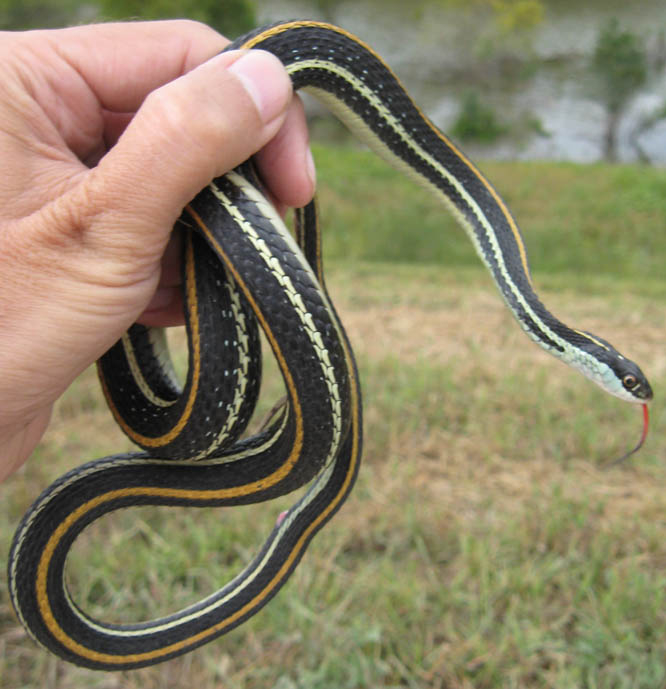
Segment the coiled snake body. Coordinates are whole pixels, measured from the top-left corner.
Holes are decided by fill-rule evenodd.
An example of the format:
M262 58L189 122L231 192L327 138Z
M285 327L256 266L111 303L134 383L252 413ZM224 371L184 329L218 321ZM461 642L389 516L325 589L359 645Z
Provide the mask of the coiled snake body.
M288 578L313 537L342 504L353 486L361 455L361 395L352 350L324 286L319 227L313 204L297 212L295 240L262 194L250 163L210 183L183 212L181 223L185 228L184 286L190 355L187 379L181 391L164 363L159 333L135 325L99 362L100 376L110 408L123 429L144 452L112 456L86 464L61 477L39 497L18 527L9 558L10 595L19 617L36 640L65 659L92 668L115 670L152 665L186 652L236 627L266 604ZM544 307L533 290L524 246L518 227L501 198L469 160L422 115L386 64L367 46L341 29L315 21L285 22L255 31L234 42L229 48L262 48L280 57L297 88L312 92L382 157L429 188L459 218L496 283L505 302L530 338L622 399L643 403L653 395L642 371L601 338L565 326ZM91 618L73 602L62 578L67 551L83 528L109 511L132 505L222 506L258 502L288 493L310 482L308 490L278 521L254 560L220 591L168 617L132 625L112 625ZM263 329L284 378L287 400L266 428L250 438L241 438L257 400L261 363L257 323Z

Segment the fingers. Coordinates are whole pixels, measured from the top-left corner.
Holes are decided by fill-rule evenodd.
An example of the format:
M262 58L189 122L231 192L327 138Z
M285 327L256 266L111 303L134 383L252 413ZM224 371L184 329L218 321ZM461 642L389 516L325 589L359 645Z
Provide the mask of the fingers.
M309 145L309 136L304 109L300 99L296 96L289 107L284 123L278 133L255 157L268 192L279 207L300 207L306 205L314 195L316 173ZM134 114L106 112L103 142L101 143L104 153L115 144L131 120ZM91 167L98 163L101 158L101 154L84 161Z
M278 58L261 51L221 54L150 94L114 146L95 167L82 173L78 184L0 236L19 269L13 281L25 304L31 297L36 307L23 339L41 347L41 341L33 335L42 322L58 322L64 340L51 354L69 358L67 370L62 362L50 369L69 379L111 345L147 307L157 287L161 270L160 262L174 224L186 204L212 179L243 162L275 136L284 122L292 96L291 82ZM48 361L44 354L26 351L27 358ZM44 301L45 287L41 283L48 284L50 300ZM29 273L31 282L26 285L21 273ZM64 339L76 336L76 348Z
M161 255L173 223L189 200L213 178L229 170L248 158L274 137L283 125L292 96L291 81L277 58L263 51L237 52L220 54L183 76L151 93L111 150L89 174L85 188L85 204L100 221L90 228L89 236L103 246L114 246L134 260L138 257L136 232L143 233L140 252L152 261Z
M182 325L184 321L181 262L182 254L182 233L175 229L169 240L161 262L161 272L158 286L146 308L137 320L142 324L151 327L168 327L178 325Z
M206 25L194 21L174 20L155 22L143 22L75 27L58 31L46 31L42 34L50 43L50 47L81 75L104 109L116 112L133 112L137 110L148 93L186 73L221 51L229 43L227 39Z
M263 181L278 204L291 207L300 207L306 205L314 195L315 187L315 167L310 150L307 125L303 105L299 98L294 98L282 127L276 136L257 154L256 159L260 169Z
M302 102L296 97L292 102L280 131L255 157L268 193L278 209L303 206L309 202L315 191L315 169L309 146L307 126ZM146 309L137 320L146 326L165 327L183 324L180 260L180 234L174 231L163 255L159 285Z
M31 82L11 81L40 115L26 124L25 108L19 114L15 141L30 143L29 151L12 150L19 162L6 163L14 176L23 163L29 183L8 197L0 240L0 272L4 277L0 305L6 335L0 341L0 399L5 400L0 411L0 428L20 428L12 454L19 459L27 455L43 428L49 407L79 372L102 354L150 306L145 317L179 321L180 306L168 263L178 247L168 249L162 291L155 292L161 273L160 261L181 210L211 179L232 169L275 139L261 159L262 170L276 196L290 203L301 203L313 188L307 169L307 139L301 107L293 104L291 82L278 58L260 51L218 53L227 41L203 26L171 22L147 25L114 25L21 35L20 40L50 43L50 51L29 50ZM88 140L77 153L72 150L71 133L83 121L93 122L85 132ZM32 199L26 212L20 191ZM54 116L45 104L53 103L59 114ZM54 50L63 60L52 59ZM87 169L81 161L97 166Z
M262 178L269 194L278 208L303 206L309 202L315 191L315 170L309 146L307 126L302 102L296 97L290 105L283 125L278 133L256 156ZM146 326L165 327L182 324L184 320L182 308L180 234L173 232L162 258L160 281L153 297L138 321Z

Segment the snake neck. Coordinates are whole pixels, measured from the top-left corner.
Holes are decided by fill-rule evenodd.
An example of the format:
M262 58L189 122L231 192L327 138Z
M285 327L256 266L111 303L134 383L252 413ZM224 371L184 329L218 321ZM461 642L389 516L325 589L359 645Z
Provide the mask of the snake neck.
M622 375L629 362L601 338L569 327L557 319L545 308L532 287L526 249L518 226L501 197L474 164L431 122L411 99L394 73L372 49L342 29L317 22L296 21L283 23L251 33L231 46L238 48L262 48L274 53L284 64L296 89L304 89L312 93L362 141L393 166L431 191L454 215L464 228L496 283L506 303L528 336L550 353L581 372L610 393L635 402L641 400L622 389ZM632 364L642 382L642 393L649 394L649 385L638 368Z

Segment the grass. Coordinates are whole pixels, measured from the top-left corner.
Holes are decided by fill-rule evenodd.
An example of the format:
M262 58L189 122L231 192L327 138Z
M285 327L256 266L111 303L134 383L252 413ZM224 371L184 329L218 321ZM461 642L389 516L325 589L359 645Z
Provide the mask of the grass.
M325 221L338 198L328 242L330 286L359 358L366 405L365 456L359 482L345 507L316 539L284 590L261 613L234 632L182 658L154 668L115 674L88 672L63 663L34 647L12 616L4 579L0 583L0 688L174 689L184 686L295 689L393 687L456 689L543 688L650 689L666 686L666 499L664 495L666 410L660 393L666 383L664 280L656 266L663 251L665 211L658 198L660 174L637 168L580 168L564 165L487 165L523 222L534 264L534 277L547 305L571 323L601 334L641 363L657 390L647 447L628 464L608 471L603 464L632 446L639 433L639 410L607 397L529 343L515 325L464 244L443 258L447 270L418 262L416 254L397 264L384 252L374 264L363 260L372 245L393 251L381 225L395 220L393 212L376 221L380 185L371 167L366 192L377 195L358 222L377 233L346 237L357 261L341 262L340 225L357 213L356 163L372 161L359 151L346 154L350 195L340 197L321 171ZM286 502L223 510L133 509L105 518L85 532L75 546L68 569L76 599L91 613L112 621L135 621L171 611L223 585L250 559ZM93 371L87 371L59 402L48 434L30 462L4 486L0 512L0 552L6 552L19 517L41 489L62 472L83 461L129 447L104 408ZM619 209L607 218L608 232L625 245L625 260L587 277L590 264L614 253L604 235L595 250L576 241L587 216L584 199L568 187L581 183ZM643 229L626 239L615 226L641 212L631 199L642 199L653 216L654 256L644 264L636 256ZM543 237L562 215L572 220L562 231L560 252L574 257L575 266L562 265ZM426 196L405 211L404 222L436 214ZM540 203L530 197L535 168L553 189ZM280 394L280 384L269 365L263 410ZM386 173L389 201L413 195ZM460 268L448 266L458 251L465 255ZM618 202L615 182L624 176L625 186ZM433 229L422 230L437 245Z
M589 276L606 273L615 277L629 276L633 281L663 278L663 258L666 247L666 234L662 231L666 214L666 175L663 170L637 166L577 165L568 163L519 162L485 162L482 168L512 209L524 231L534 275L583 272ZM375 156L363 150L340 150L322 146L314 148L319 171L322 207L325 211L327 255L334 259L435 264L439 266L478 266L478 260L468 239L449 215L443 214L428 192L406 181Z

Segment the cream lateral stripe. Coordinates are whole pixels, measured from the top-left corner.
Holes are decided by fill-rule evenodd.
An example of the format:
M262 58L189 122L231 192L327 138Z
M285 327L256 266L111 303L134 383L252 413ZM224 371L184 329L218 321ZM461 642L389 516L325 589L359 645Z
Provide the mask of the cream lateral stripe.
M166 400L156 395L144 377L141 369L136 358L135 352L129 335L127 332L122 335L122 343L124 352L134 381L146 400L155 406L165 408L173 405L178 400Z
M224 598L211 604L209 611L223 605L231 598L247 587L262 571L281 539L280 535L290 526L300 513L322 490L335 465L331 460L336 455L341 439L341 403L338 386L332 371L332 366L320 334L316 329L311 316L287 275L283 271L279 261L275 259L266 244L227 197L212 183L210 189L244 231L282 287L296 310L319 358L331 400L334 425L334 437L322 472L311 489L293 512L280 526L277 534L261 563L249 574L245 570L232 580L231 585L237 580L242 584L231 590ZM171 622L140 630L117 630L96 624L74 606L63 582L63 590L72 612L88 624L109 635L138 637L150 633L171 629L202 614L201 610L188 616L181 617ZM277 214L271 211L262 195L260 204L285 240L299 251L288 231ZM256 199L253 186L237 173L229 173L228 179ZM203 600L211 600L215 594ZM308 272L314 276L308 266Z
M107 461L98 462L72 476L71 480L60 484L56 487L34 508L17 537L17 544L12 562L9 585L12 598L16 600L15 584L16 580L16 569L26 533L30 530L33 523L53 499L76 482L87 478L109 468L123 466L128 467L137 465L146 466L185 466L193 464L191 459L181 460L161 460L153 458L140 459L135 457L126 459L112 458ZM263 453L269 449L283 432L287 424L288 414L284 413L281 424L265 443L257 447L218 459L199 460L196 465L201 466L230 463ZM22 622L24 621L17 604L16 609Z
M572 361L573 349L569 342L550 329L534 311L514 282L505 261L504 255L489 220L472 196L468 193L462 183L414 140L384 104L373 90L342 66L326 60L313 59L295 62L286 68L291 75L303 70L312 69L328 71L343 79L371 105L407 146L432 168L454 188L477 219L484 232L484 237L490 244L500 273L515 299L545 336L558 344L564 350L560 357L567 362ZM421 174L390 151L377 135L359 116L337 97L316 87L303 88L326 105L361 139L390 164L435 192L448 208L453 209L455 216L466 230L478 253L493 274L492 266L485 255L474 228L446 195ZM529 329L516 312L500 287L500 292L528 336L545 349L550 349L545 342ZM595 367L599 363L596 357L576 349L576 357L585 356ZM476 176L481 174L473 170Z
M293 285L289 276L285 274L279 261L271 252L268 246L229 198L212 182L208 188L243 231L282 288L295 309L319 360L325 382L329 391L329 399L331 404L334 429L334 435L326 462L327 463L334 457L340 444L342 409L339 387L333 372L333 367L319 331L315 327L311 314L307 310L300 295ZM227 180L247 193L255 188L248 181L237 173L231 172L226 175ZM293 243L293 239L277 214L271 211L270 218L282 238L289 237L288 241ZM262 205L267 204L263 200Z
M250 573L250 565L244 569L226 585L232 588L222 599L215 600L219 592L214 593L197 603L197 611L187 614L188 607L175 613L178 617L170 622L157 624L140 630L120 629L105 626L90 618L74 604L63 580L63 591L72 613L89 626L100 632L110 636L123 637L140 637L144 635L166 631L187 623L200 616L211 612L225 604L232 598L238 595L262 573L279 544L282 536L300 514L325 488L328 480L335 466L335 462L328 462L324 469L316 479L302 500L289 510L288 515L280 525L270 547L259 562ZM202 610L198 607L210 600L210 604ZM234 587L235 581L239 584Z
M257 188L243 177L233 171L224 176L233 180L237 185L239 181L245 184L244 192L257 206L263 216L271 220L275 227L280 228L281 239L288 245L293 255L300 256L302 252L300 247L289 230L285 227L282 218L276 212L274 207ZM308 274L315 284L319 284L319 278L307 261L303 261L300 268ZM318 295L325 303L329 313L333 313L333 308L325 289L318 289ZM345 341L337 318L333 318L332 321L338 336L339 341ZM321 266L321 255L319 259Z
M260 562L253 569L251 565L244 569L226 585L231 588L225 596L215 601L215 597L219 595L219 591L197 602L197 611L187 614L188 607L174 613L178 617L170 622L161 623L157 619L157 624L138 630L108 627L96 622L84 613L74 604L63 580L63 587L66 599L73 613L87 625L104 634L117 637L139 637L150 634L163 632L187 623L199 617L210 613L224 605L247 588L265 569L270 558L274 555L283 535L298 517L324 489L335 467L335 463L329 462L316 479L311 488L302 499L291 508L287 516L280 525L270 547ZM205 608L201 609L200 605L210 602Z
M169 351L165 328L160 328L152 327L148 329L148 337L154 352L155 356L161 367L164 375L170 379L173 389L180 390L181 386L175 371L173 365Z
M229 276L225 285L230 297L232 310L236 327L236 341L238 345L237 350L239 354L239 368L236 372L236 383L233 400L228 406L228 415L224 424L220 431L207 449L198 454L194 459L198 461L216 451L221 444L225 441L238 418L247 386L250 361L249 352L249 338L246 320L241 307L239 295Z
M367 44L351 33L337 26L314 20L305 20L288 22L262 32L245 42L242 47L248 49L255 47L273 36L291 30L296 30L302 28L323 28L328 32L336 33L346 38L375 59L387 71L399 90L408 96L407 92L397 75L385 62L382 57ZM412 101L413 106L423 120L437 137L444 142L478 179L491 195L501 210L513 232L518 248L521 260L527 280L531 285L531 278L525 248L516 224L502 199L476 167L461 151L436 128L432 124L416 104ZM286 65L286 69L290 74L299 71L304 64L323 63L327 68L332 62L314 59L302 60L297 56L293 63ZM354 117L359 117L354 113ZM373 131L372 135L376 137Z
M200 367L200 339L198 305L195 287L191 279L186 279L185 300L190 316L190 344L192 349L191 366L189 374L190 383L185 402L179 419L172 425L170 429L158 437L145 436L135 430L122 415L108 393L104 376L100 376L100 380L104 389L108 404L118 424L134 442L145 447L160 447L169 443L178 436L189 422L199 390L201 372ZM186 276L192 277L195 269L193 254L189 249L184 252L184 261Z
M304 497L292 507L278 528L270 547L266 552L260 563L256 565L250 574L250 565L243 570L226 585L231 588L224 597L216 600L219 592L214 593L198 602L196 611L187 614L188 607L176 613L177 618L169 622L159 623L140 630L120 629L106 627L96 622L83 613L73 602L65 585L63 584L64 594L72 612L87 625L99 632L112 636L121 637L139 637L148 634L164 632L190 622L198 617L211 613L245 590L265 569L270 559L274 554L284 534L298 518L301 513L324 491L332 473L335 468L335 462L328 462L324 469L316 478ZM199 607L207 601L211 602L202 609ZM237 581L238 585L234 586Z
M228 585L230 589L223 598L217 599L219 591L197 603L197 610L187 615L188 608L176 613L177 618L169 622L161 623L139 630L119 629L98 624L82 612L73 602L63 580L63 592L72 612L87 625L104 634L119 637L139 637L149 634L166 631L187 623L198 617L209 613L222 606L245 589L262 573L280 542L283 533L290 527L300 514L325 488L327 482L335 467L335 463L330 461L330 454L324 468L302 500L290 510L287 517L280 525L270 547L266 552L260 563L250 571L249 567L240 572ZM264 259L271 270L275 269L275 262L269 262L266 257ZM237 175L233 183L245 182L244 178ZM284 277L292 288L290 279L283 273ZM211 603L204 608L199 607L207 601ZM272 220L278 219L282 225L282 222L276 215ZM308 327L302 318L306 332ZM338 330L337 319L333 319ZM300 315L299 307L295 304L296 308ZM321 296L326 298L322 291ZM339 416L336 420L339 425ZM234 587L235 581L239 584Z
M122 454L89 463L62 476L37 499L16 532L10 553L10 594L19 617L46 647L63 658L93 668L117 670L158 663L212 640L255 614L284 584L318 529L329 519L351 491L360 459L362 424L358 375L351 348L324 285L317 211L309 206L303 211L295 240L271 204L262 196L249 162L239 169L248 171L247 179L234 172L214 182L185 210L184 223L202 234L233 282L218 281L218 288L229 290L231 302L208 280L198 289L191 243L185 256L191 351L185 410L176 426L155 440L126 430L139 412L158 418L176 392L160 334L151 329L137 338L120 340L126 358L109 356L121 369L108 372L121 393L111 399L101 362L100 377L111 411L123 430L149 448L179 439L172 448L178 460L157 459L148 453ZM548 312L532 289L526 250L517 225L504 202L478 169L417 109L395 107L410 99L393 73L372 50L346 31L317 22L296 20L253 31L233 46L267 48L282 58L296 86L311 82L309 90L385 160L432 191L462 225L522 329L533 341L620 398L636 401L625 389L634 384L618 363L613 347L593 335L567 327ZM136 624L116 625L93 619L73 601L65 582L66 560L75 535L89 523L119 507L138 504L225 505L271 498L270 486L283 488L278 494L299 487L288 511L276 519L262 548L238 574L205 598L167 615ZM254 385L254 331L247 333L249 313L245 300L261 326L281 370L290 403L252 438L231 444L229 436L257 400L242 398ZM209 321L220 298L226 305L224 338L233 351L214 368L225 376L223 384L201 367L207 362ZM241 473L186 472L170 471L159 467L229 464ZM228 222L222 245L210 223L224 210ZM251 289L251 276L279 297L265 301ZM297 469L312 461L305 490ZM205 453L183 457L195 443L209 446ZM257 454L250 470L232 463ZM647 434L648 412L644 403L644 430L637 451ZM132 376L131 401L123 399ZM286 316L290 329L277 326ZM301 365L310 364L305 380ZM388 72L376 70L378 60ZM314 280L302 279L306 270Z

